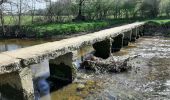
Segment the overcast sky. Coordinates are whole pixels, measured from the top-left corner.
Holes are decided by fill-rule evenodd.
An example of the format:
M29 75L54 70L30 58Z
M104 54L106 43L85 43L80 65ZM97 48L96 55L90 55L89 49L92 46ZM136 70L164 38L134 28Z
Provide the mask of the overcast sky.
M45 6L45 3L41 3L37 2L36 5L36 9L41 9L45 8L46 4ZM55 2L59 0L57 0L52 0L52 2ZM40 1L42 0L38 0ZM30 2L30 4L31 4L31 3Z
M38 9L44 9L46 6L45 2L41 1L43 0L37 0L41 2L36 2L35 5L36 3L35 8ZM10 10L11 8L12 7L8 4L4 4L3 7L7 10ZM12 8L14 12L17 12L17 10L16 6L13 6ZM30 7L32 4L32 2L26 2L26 5L27 3ZM51 0L54 2L59 1L57 0ZM17 3L17 0L12 0L14 3L16 1ZM26 9L28 9L24 7L26 6L23 6L23 9ZM6 11L5 10L5 12L6 12ZM7 12L8 12L9 11L7 11Z

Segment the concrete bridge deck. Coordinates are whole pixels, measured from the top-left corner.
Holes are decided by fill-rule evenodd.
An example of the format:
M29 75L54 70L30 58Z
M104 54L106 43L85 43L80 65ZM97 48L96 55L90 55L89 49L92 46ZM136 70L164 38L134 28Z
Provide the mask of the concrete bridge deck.
M121 46L128 45L128 42L134 40L134 41L138 38L139 38L141 32L140 32L143 28L144 22L138 22L130 24L121 26L103 30L85 35L80 36L67 39L62 39L64 40L54 42L50 42L21 49L0 53L0 95L1 97L1 92L5 94L6 92L6 87L9 90L20 93L21 100L31 100L35 99L35 96L34 91L36 91L34 88L34 81L43 75L46 75L42 77L45 81L47 75L48 76L55 76L56 72L55 74L56 67L50 68L50 63L54 64L58 66L59 66L64 63L64 66L70 66L72 71L69 78L71 80L74 75L74 70L73 70L76 65L74 66L73 62L77 61L78 57L73 57L78 54L74 52L79 50L88 45L92 47L96 53L96 57L97 56L105 58L110 55L112 51L115 51L120 50ZM15 93L14 96L16 95Z
M7 52L4 52L0 54L0 74L8 73L19 70L20 69L29 65L38 63L45 59L50 59L55 58L59 56L75 50L79 48L84 45L93 44L107 39L113 37L115 37L120 34L131 30L134 28L144 25L144 22L137 22L135 23L126 25L118 27L112 28L89 34L71 38L62 40L61 41L51 42L34 46L21 49Z

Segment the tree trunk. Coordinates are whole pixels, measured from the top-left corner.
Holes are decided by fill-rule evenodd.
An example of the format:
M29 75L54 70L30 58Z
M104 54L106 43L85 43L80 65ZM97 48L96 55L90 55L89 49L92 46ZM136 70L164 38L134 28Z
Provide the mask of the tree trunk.
M31 13L32 19L32 25L34 22L34 18L35 8L35 4L34 0L32 0L32 9Z
M22 0L20 0L19 3L19 7L18 20L18 27L20 31L21 26L21 22L22 10Z
M1 6L0 13L0 17L2 30L2 34L5 35L5 31L4 20L2 8Z
M82 8L83 2L86 0L79 0L78 9L78 14L75 20L80 21L85 20L85 16L82 15Z
M48 20L49 22L53 22L53 18L52 5L52 1L50 0L49 3L50 3L48 11Z

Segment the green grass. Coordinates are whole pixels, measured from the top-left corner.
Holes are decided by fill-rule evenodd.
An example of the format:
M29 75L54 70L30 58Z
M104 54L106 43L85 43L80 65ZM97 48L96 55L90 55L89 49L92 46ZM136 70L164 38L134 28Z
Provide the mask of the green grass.
M129 23L129 21L128 20L120 19L112 20L114 19L100 20L93 21L75 22L70 22L62 23L56 22L50 23L32 24L31 20L32 20L31 16L22 16L22 23L21 21L22 28L21 32L25 34L36 34L37 37L51 36L58 35L68 35L83 32L91 32L103 29L104 28L115 25L119 25L123 23ZM16 16L5 16L5 24L8 25L16 25L18 17ZM42 17L43 16L35 16L35 19ZM14 30L12 32L16 30L15 26L11 28ZM68 18L63 16L63 18L67 19ZM41 22L43 21L38 21Z
M28 26L32 29L30 30L34 30L39 37L43 36L44 34L53 35L65 35L72 34L80 32L84 32L97 29L108 26L108 23L103 21L98 21L100 22L80 22L64 23L56 23L46 24L38 25L34 25Z
M50 36L59 35L68 35L81 32L89 32L103 29L104 28L114 25L116 25L124 23L129 23L129 21L125 20L107 20L103 21L92 21L82 22L78 22L62 23L57 23L41 24L28 25L24 28L28 30L26 31L32 31L39 37L43 37L45 34Z
M5 25L15 25L17 23L18 17L19 16L6 16L4 17ZM22 21L21 19L21 25L28 25L32 24L32 17L30 16L23 16L21 17ZM36 16L33 18L37 19L35 18L39 18L42 16Z
M150 20L142 19L130 19L132 20L126 19L109 19L101 21L101 20L94 21L76 22L58 23L57 22L55 23L37 24L32 24L31 21L31 16L22 16L22 23L23 27L22 29L22 33L29 34L36 34L37 37L51 36L60 35L69 35L82 32L90 32L100 30L107 27L112 26L118 26L122 24L126 24L129 23L137 21L135 20L141 21L145 21L149 23L152 23L152 25L159 25L163 24L170 23L170 19L158 19L160 18ZM5 23L8 25L12 25L16 22L13 20L12 21L10 16L5 16ZM35 16L35 18L42 17L40 16ZM13 16L17 18L14 19L17 19L18 18L15 16Z

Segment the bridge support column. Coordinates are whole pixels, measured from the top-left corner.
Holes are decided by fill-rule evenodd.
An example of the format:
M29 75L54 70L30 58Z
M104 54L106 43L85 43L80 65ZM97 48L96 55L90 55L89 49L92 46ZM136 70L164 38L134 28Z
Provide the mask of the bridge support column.
M131 40L131 36L132 32L130 31L126 32L124 34L123 42L123 46L128 46L128 45Z
M118 35L117 37L113 38L112 47L112 52L115 52L120 51L120 50L123 46L123 34Z
M140 29L138 26L136 29L137 35L136 39L139 39L140 37L139 31Z
M74 58L74 54L72 53L68 53L64 55L63 55L49 61L50 65L50 78L53 80L60 79L58 80L66 81L70 83L75 79L76 75L76 64L74 63L75 59Z
M138 35L137 30L137 28L133 28L135 29L132 29L131 42L135 42L137 38L137 33Z
M0 99L5 100L3 99L7 100L5 99L9 100L7 99L14 100L33 100L35 99L34 94L33 82L32 77L32 73L30 68L25 68L19 71L20 72L15 72L7 74L1 75L0 78Z
M94 55L98 57L100 57L104 59L106 59L111 55L111 51L112 43L113 40L111 38L100 42L98 42L94 44L93 45L93 49L94 47L95 51Z
M144 26L140 26L139 29L139 35L142 36L144 35Z

